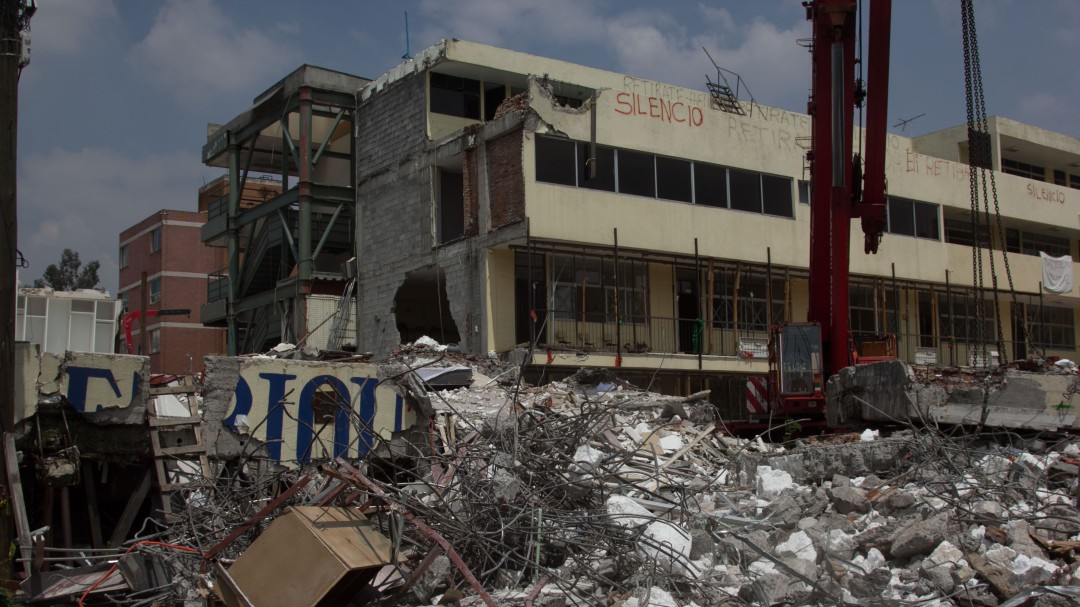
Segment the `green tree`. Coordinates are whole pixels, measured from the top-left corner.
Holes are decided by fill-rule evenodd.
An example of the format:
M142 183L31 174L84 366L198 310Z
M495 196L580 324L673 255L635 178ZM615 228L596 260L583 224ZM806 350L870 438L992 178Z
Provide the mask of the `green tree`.
M97 260L88 262L83 268L78 253L66 248L63 251L59 265L51 264L47 267L41 279L35 279L34 287L50 287L58 291L69 291L86 288L96 288L99 282L98 271L100 264Z

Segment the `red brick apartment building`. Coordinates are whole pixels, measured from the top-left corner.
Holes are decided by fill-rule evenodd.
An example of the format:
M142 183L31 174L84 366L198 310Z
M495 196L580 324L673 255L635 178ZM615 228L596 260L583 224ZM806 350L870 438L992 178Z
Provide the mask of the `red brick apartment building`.
M201 229L207 218L207 204L203 193L214 184L209 184L200 191L200 211L161 210L121 232L119 236L119 298L124 302L125 314L142 310L144 301L149 312L142 321L136 313L131 322L131 353L149 355L151 373L182 374L198 373L203 367L203 356L224 353L226 333L223 329L203 326L200 320L200 306L207 301L208 277L226 265L224 250L205 246L201 240ZM124 330L121 326L117 352L128 353ZM190 313L152 316L154 311L188 309ZM143 289L143 275L146 279L145 296ZM146 334L141 333L144 320Z

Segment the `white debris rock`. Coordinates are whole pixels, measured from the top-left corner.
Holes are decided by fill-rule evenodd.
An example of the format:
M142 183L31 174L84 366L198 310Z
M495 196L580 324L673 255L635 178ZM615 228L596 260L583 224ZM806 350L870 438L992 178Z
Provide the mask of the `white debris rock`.
M818 558L818 554L810 537L803 531L798 531L790 535L787 540L777 545L775 550L778 555L783 556L793 556L798 559L816 563Z
M863 442L868 442L876 440L880 438L880 430L875 430L867 429L862 432L860 439Z
M681 435L672 433L661 438L659 442L660 447L667 453L675 452L683 448L684 442Z
M768 500L772 500L776 498L786 489L790 488L794 483L790 474L782 470L775 470L769 466L757 466L756 491L759 498Z
M655 517L645 508L632 499L621 495L613 495L606 501L606 508L608 515L612 517L617 524L626 527L637 527L646 524Z
M582 444L576 449L574 456L574 462L589 464L590 466L594 466L604 459L605 453L586 444Z
M1010 568L1012 572L1011 581L1018 588L1025 588L1050 582L1060 570L1058 566L1039 557L1030 557L1019 553L1011 564Z
M639 543L639 550L647 559L654 560L666 570L675 573L693 576L693 572L686 565L689 561L692 542L690 534L675 524L667 521L655 521L646 528L642 539Z

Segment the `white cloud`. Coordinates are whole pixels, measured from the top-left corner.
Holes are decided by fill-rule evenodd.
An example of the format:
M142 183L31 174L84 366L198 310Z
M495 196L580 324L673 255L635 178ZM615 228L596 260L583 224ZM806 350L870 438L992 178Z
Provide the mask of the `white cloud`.
M520 39L533 41L541 39L554 43L582 42L602 31L603 21L596 11L597 3L584 0L547 0L543 3L532 0L463 0L451 3L444 0L422 0L418 9L426 22L439 25L430 25L420 30L418 38L423 44L434 43L437 39L452 37L496 45L509 45Z
M236 26L212 0L167 0L146 37L129 51L127 59L140 73L159 87L175 95L183 105L200 107L222 94L243 94L253 98L261 86L267 84L298 63L299 54L292 45L256 28Z
M33 53L55 54L70 54L83 51L94 36L106 35L103 29L105 25L116 20L118 13L113 0L39 0L38 10L31 19L32 49Z
M756 19L748 24L736 24L731 17L703 7L703 18L731 24L715 32L693 35L662 13L648 12L628 13L613 20L607 27L608 44L615 52L620 68L629 73L697 89L703 89L706 74L715 79L715 71L702 49L706 48L719 66L739 74L750 87L758 103L796 109L806 96L810 78L810 58L806 50L796 44L796 39L809 36L809 26L800 24L785 30L763 19Z
M103 264L99 274L105 287L116 294L118 237L121 231L161 209L196 210L197 190L214 173L202 166L197 153L177 153L129 157L110 149L89 148L73 151L58 148L44 154L31 154L20 159L18 198L20 231L19 248L33 265L22 273L24 282L40 277L46 266L59 260L62 249L70 248L78 252L83 263L97 259Z

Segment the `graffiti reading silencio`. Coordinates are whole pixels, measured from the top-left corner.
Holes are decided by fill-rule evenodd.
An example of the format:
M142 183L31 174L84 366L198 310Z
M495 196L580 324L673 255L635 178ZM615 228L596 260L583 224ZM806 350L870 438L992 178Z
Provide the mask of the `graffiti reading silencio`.
M617 93L615 111L620 114L627 115L646 116L653 119L672 124L683 124L689 127L699 127L703 124L704 116L701 108L679 100L671 100L655 96L646 97L639 93L622 91Z

